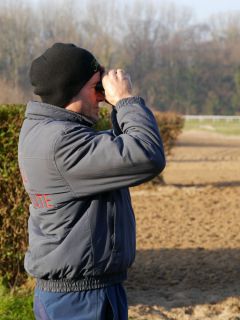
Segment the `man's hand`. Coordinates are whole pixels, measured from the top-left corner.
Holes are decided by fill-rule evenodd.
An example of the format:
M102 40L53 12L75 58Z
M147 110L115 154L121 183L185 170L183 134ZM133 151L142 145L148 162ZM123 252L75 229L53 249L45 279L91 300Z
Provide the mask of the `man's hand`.
M107 102L114 106L116 105L118 101L124 98L127 98L132 97L132 86L131 82L130 75L125 72L124 70L120 69L113 69L104 74L104 75L102 79L102 83L105 91L105 95L106 101Z

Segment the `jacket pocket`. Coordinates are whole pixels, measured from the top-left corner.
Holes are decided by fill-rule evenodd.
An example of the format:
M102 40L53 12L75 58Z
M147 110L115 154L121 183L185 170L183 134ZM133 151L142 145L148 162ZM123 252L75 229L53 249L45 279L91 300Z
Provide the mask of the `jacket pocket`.
M125 271L133 262L135 255L135 223L131 204L128 195L120 190L100 196L93 209L90 219L92 239L92 246L94 262L94 275L109 274L117 273Z
M116 205L115 209L113 213L113 224L114 228L113 237L113 248L111 258L109 263L113 269L119 272L125 271L133 262L135 258L136 244L136 239L135 220L133 211L128 197L124 197L124 205L121 200L120 205Z

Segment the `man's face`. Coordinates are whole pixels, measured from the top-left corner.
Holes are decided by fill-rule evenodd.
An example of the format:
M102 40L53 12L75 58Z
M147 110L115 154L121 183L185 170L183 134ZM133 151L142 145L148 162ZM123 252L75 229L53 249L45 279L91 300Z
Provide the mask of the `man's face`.
M103 101L104 97L102 93L97 91L95 87L100 80L100 72L96 72L90 79L79 92L74 98L73 101L77 107L74 111L78 112L96 121L97 120L99 119L99 105L98 107L99 102Z

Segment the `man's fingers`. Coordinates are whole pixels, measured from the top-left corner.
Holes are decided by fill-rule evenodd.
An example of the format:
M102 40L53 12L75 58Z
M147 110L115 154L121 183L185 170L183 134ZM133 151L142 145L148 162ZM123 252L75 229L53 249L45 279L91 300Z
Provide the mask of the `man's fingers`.
M108 73L109 76L115 78L116 78L117 74L117 70L115 69L111 69Z
M119 68L117 69L112 69L105 73L105 74L102 79L103 86L105 90L105 98L107 102L113 105L117 105L115 104L120 100L124 98L131 97L132 95L132 86L130 76L129 74L125 72L125 70Z
M126 72L122 69L117 69L117 71L116 72L121 74Z
M112 69L107 72L105 72L104 76L107 76L105 75L116 78L117 77L121 77L121 78L125 76L126 74L125 70L121 69Z
M117 75L119 79L125 79L127 75L127 73L122 69L117 69Z

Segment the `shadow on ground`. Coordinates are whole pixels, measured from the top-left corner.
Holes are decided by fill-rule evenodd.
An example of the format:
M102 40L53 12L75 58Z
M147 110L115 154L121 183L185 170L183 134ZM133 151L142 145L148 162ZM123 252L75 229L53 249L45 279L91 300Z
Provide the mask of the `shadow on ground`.
M135 263L130 270L126 284L130 306L139 304L160 306L170 309L176 307L186 307L201 304L215 304L228 297L240 296L240 249L230 249L206 250L202 248L184 249L176 249L145 250L138 251Z

